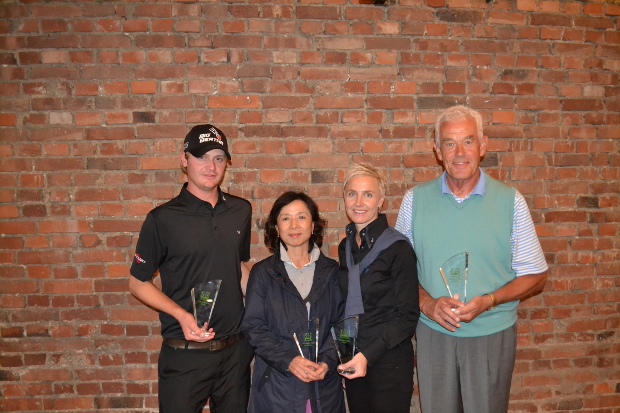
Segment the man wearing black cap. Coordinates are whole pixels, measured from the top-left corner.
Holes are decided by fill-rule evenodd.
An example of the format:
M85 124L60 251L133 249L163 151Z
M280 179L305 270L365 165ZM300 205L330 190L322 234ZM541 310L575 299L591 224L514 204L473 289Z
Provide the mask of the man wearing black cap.
M163 341L158 363L159 407L161 413L200 413L208 398L212 413L245 412L249 395L251 348L243 336L240 326L243 315L243 293L249 272L244 262L250 259L251 205L247 200L222 192L219 186L223 178L230 155L224 132L211 125L197 125L187 134L181 156L181 166L188 179L178 196L149 212L142 227L130 273L129 288L133 295L147 305L159 311ZM222 281L209 326L198 326L194 318L191 291L197 284L217 279ZM161 291L151 281L158 270L162 285Z

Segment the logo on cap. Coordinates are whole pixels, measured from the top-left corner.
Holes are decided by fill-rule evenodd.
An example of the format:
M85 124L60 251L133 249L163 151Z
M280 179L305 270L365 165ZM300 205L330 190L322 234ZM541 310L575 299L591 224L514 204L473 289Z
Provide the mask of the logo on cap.
M211 141L219 143L220 145L224 145L220 135L214 132L215 136L214 138L211 133L204 133L199 135L199 143L202 144L202 143Z
M184 151L192 153L192 155L199 157L211 149L222 149L225 153L227 158L231 159L229 152L225 134L221 131L212 125L197 125L192 128L185 138L184 147Z

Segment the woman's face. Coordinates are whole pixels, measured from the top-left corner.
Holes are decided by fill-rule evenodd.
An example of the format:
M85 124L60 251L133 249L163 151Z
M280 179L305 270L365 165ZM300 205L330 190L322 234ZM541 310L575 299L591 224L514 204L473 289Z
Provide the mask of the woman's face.
M380 194L380 189L379 184L376 178L365 175L358 175L353 177L348 181L344 191L345 210L350 220L356 224L358 231L362 229L371 222L377 218L379 210L383 203L385 197Z
M299 200L295 200L282 208L277 218L276 229L281 240L285 243L288 248L295 247L302 247L308 249L309 240L314 230L314 224L312 220L311 214L305 202Z

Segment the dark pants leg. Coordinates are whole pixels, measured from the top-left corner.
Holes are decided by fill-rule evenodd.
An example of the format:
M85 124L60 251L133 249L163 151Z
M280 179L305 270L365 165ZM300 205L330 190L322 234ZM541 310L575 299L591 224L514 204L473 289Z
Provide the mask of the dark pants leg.
M162 345L158 366L159 384L159 401L160 413L200 413L208 398L211 397L210 407L213 413L245 413L249 396L250 378L250 363L252 356L251 348L245 339L219 351L177 349L166 345Z
M388 351L375 363L367 369L366 377L349 380L345 379L347 401L351 413L409 413L413 389L414 354L411 340L407 340L398 346Z
M222 356L218 376L214 383L210 401L210 409L212 413L246 413L249 398L251 379L250 363L253 356L253 351L247 340L248 339L244 339L231 346L232 351Z

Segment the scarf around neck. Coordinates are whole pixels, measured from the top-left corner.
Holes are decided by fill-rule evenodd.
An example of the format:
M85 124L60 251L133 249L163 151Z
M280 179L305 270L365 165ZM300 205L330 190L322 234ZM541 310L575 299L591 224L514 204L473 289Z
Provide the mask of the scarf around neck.
M347 236L345 247L345 253L348 272L348 290L345 308L345 318L362 314L364 313L360 279L361 274L378 256L383 251L399 240L404 240L409 242L407 237L396 230L392 227L388 226L382 233L377 240L371 247L369 252L358 264L354 264L354 261L351 250L351 239Z

